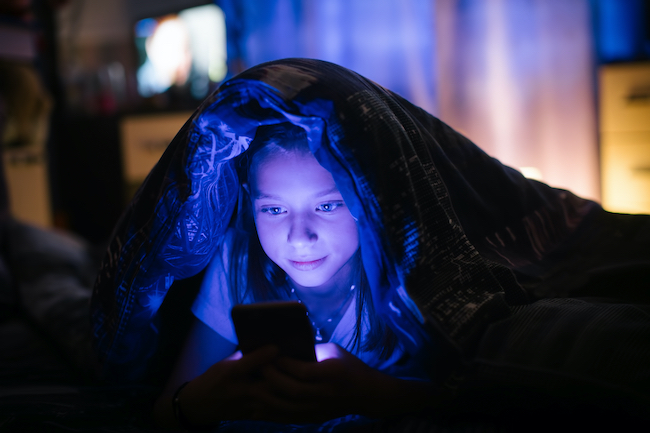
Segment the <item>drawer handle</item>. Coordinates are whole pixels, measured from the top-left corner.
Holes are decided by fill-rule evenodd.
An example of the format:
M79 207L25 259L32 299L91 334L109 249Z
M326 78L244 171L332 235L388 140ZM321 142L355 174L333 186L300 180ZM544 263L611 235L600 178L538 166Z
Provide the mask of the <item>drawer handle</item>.
M636 167L632 168L632 170L635 174L644 175L650 175L650 166L645 166L647 167Z
M628 103L646 103L650 102L650 87L644 87L646 86L634 89L630 92L626 98Z

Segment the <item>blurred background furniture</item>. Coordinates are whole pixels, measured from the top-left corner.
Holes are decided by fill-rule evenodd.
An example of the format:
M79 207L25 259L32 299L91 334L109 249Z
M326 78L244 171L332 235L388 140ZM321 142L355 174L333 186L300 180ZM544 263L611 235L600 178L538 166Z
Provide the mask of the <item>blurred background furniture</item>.
M600 70L600 140L601 144L602 202L605 208L615 212L628 213L650 213L650 62L605 65Z

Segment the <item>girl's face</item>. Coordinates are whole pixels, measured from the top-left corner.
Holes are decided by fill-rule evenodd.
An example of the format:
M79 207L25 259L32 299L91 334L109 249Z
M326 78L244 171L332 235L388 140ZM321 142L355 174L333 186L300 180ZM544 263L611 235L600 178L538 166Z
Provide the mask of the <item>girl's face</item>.
M353 257L359 246L357 226L334 182L332 175L319 164L313 155L296 152L270 155L253 166L254 173L250 182L255 223L262 248L270 259L286 272L293 282L298 286L326 294L343 284L350 284L353 268Z

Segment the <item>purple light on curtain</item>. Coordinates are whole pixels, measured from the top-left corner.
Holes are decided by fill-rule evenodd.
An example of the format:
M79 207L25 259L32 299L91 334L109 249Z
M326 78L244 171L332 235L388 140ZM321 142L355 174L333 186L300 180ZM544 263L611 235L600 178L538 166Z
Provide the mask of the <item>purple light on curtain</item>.
M226 10L240 9L239 23L232 23L240 28L242 41L240 57L246 67L270 60L288 57L308 57L330 61L349 68L404 96L415 103L432 112L436 112L435 73L433 14L434 3L430 0L392 1L362 0L349 1L344 0L310 1L292 0L216 0Z
M515 168L534 167L540 170L544 181L552 185L569 189L590 198L600 198L594 91L594 66L590 19L589 0L412 0L408 1L346 0L216 0L226 10L240 10L236 26L242 43L238 56L244 67L279 58L296 56L323 59L348 67L398 93L462 131L490 154Z
M541 172L543 180L551 185L569 189L588 198L600 198L599 171L594 88L595 63L593 57L589 4L588 0L490 0L436 0L436 20L439 105L441 118L463 132L491 155L516 168L535 167Z

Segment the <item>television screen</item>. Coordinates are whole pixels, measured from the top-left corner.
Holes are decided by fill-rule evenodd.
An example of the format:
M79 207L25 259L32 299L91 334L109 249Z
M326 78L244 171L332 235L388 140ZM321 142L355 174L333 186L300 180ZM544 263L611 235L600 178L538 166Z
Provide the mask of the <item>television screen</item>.
M196 100L202 100L220 82L225 78L227 72L226 33L224 12L213 3L201 6L191 7L175 13L162 16L142 19L135 23L135 42L139 57L139 66L137 72L138 93L145 98L174 91L178 94L186 94Z

